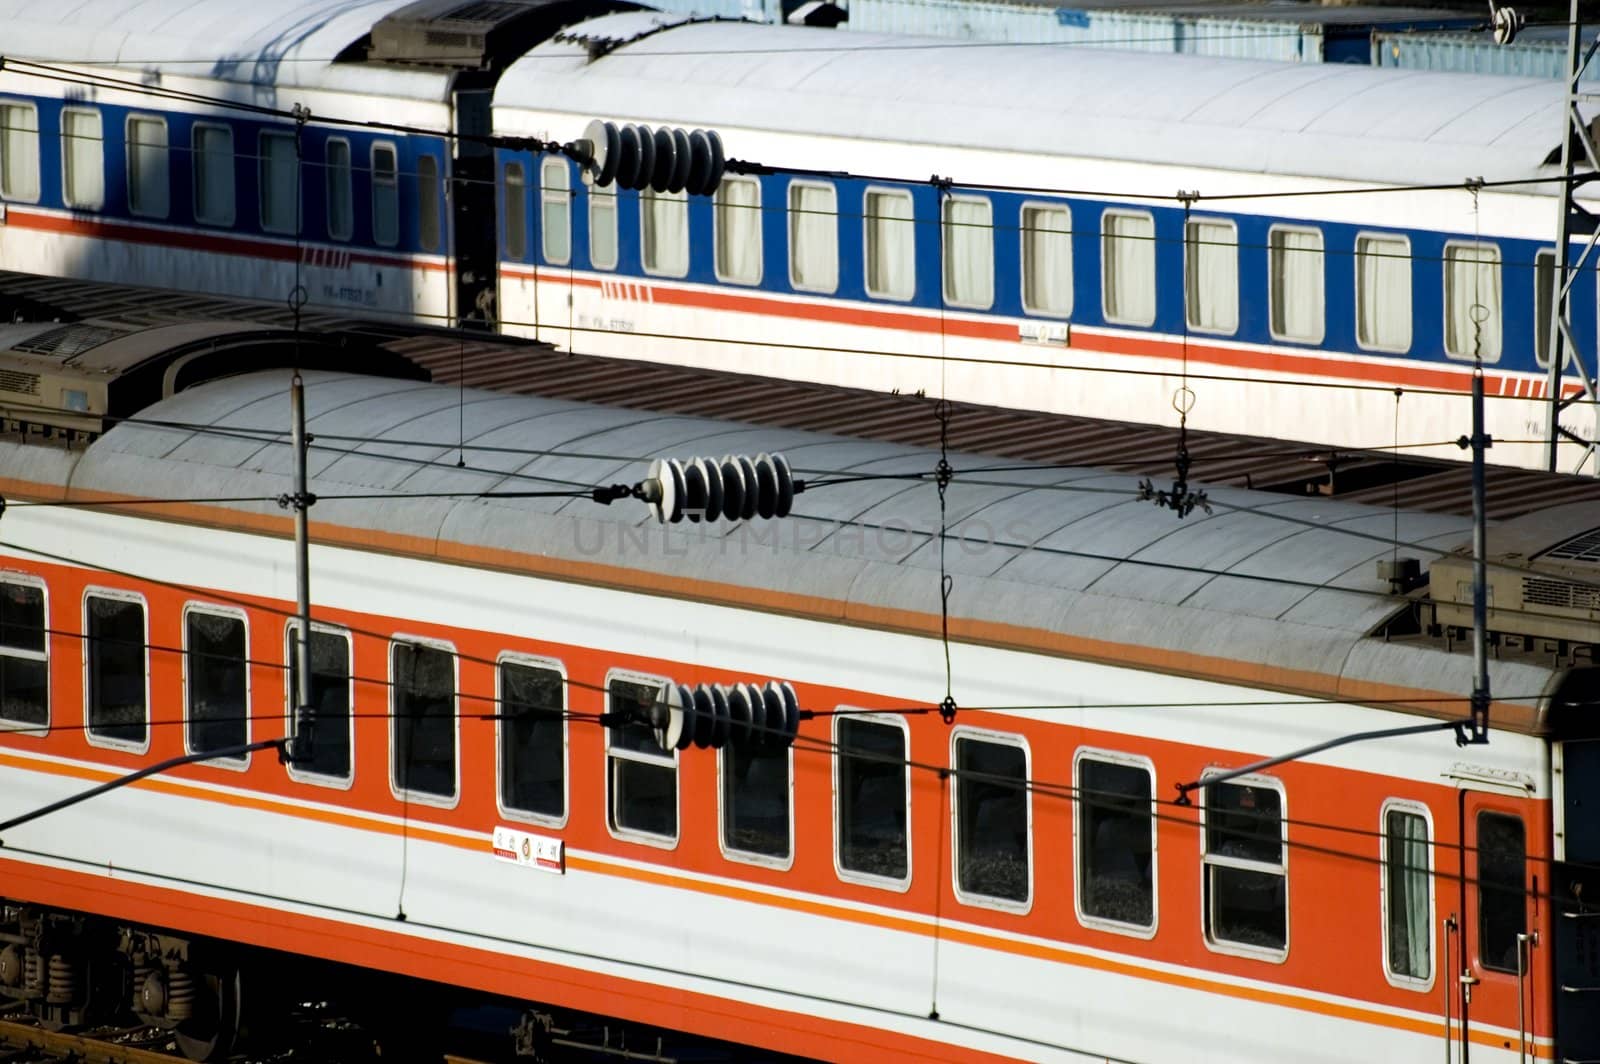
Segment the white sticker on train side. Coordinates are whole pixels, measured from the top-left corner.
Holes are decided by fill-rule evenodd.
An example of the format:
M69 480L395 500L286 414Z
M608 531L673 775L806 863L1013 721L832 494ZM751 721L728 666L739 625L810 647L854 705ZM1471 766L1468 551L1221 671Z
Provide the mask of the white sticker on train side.
M503 826L496 826L493 835L493 853L496 858L530 868L560 875L565 873L565 856L563 839L542 836Z

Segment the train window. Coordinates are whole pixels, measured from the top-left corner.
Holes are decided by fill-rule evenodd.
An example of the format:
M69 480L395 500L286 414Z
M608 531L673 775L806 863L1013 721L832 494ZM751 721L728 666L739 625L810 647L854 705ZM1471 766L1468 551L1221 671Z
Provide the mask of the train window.
M216 751L248 742L247 631L243 615L212 608L192 606L185 610L184 623L186 730L187 749L192 753ZM243 763L245 756L235 759Z
M751 179L729 177L722 180L714 194L714 267L719 280L741 284L759 284L763 272L762 243L762 219L759 182Z
M1386 966L1392 983L1422 988L1432 980L1433 902L1432 850L1426 808L1408 803L1386 802L1383 812L1383 893L1385 914L1384 931Z
M1194 219L1185 224L1185 295L1187 321L1190 328L1201 331L1231 334L1238 328L1238 241L1236 228L1232 222L1214 219Z
M1270 332L1275 339L1306 343L1319 343L1324 336L1324 280L1323 239L1320 230L1275 227L1269 231Z
M540 217L542 254L545 261L552 264L567 264L571 256L571 218L570 214L571 186L570 172L565 157L544 158L541 164L541 213Z
M219 225L231 225L235 220L235 176L233 134L230 127L197 123L192 132L194 215L197 222Z
M526 177L523 164L511 162L504 166L505 234L505 252L508 259L520 261L526 257L527 239Z
M145 609L142 599L115 592L90 592L85 599L86 625L85 630L87 730L89 739L144 747L147 743L147 667Z
M291 767L291 773L349 781L352 768L352 739L350 649L349 635L342 631L322 628L313 623L309 644L310 662L310 689L313 729L309 763ZM296 645L299 629L297 621L287 626L287 704L292 722L299 680L299 669Z
M689 261L689 240L687 220L687 197L682 193L658 193L647 189L640 194L643 266L646 272L659 275L680 277L687 274Z
M1288 946L1286 835L1282 794L1274 780L1246 776L1239 781L1206 784L1203 814L1203 913L1207 944L1269 954L1280 960Z
M1551 332L1556 289L1556 256L1553 249L1542 249L1536 252L1534 276L1535 284L1534 318L1535 352L1537 365L1548 368L1551 358ZM1570 362L1570 352L1564 352L1564 364Z
M104 168L102 120L99 111L77 108L67 108L62 111L63 197L67 207L98 209L104 204Z
M0 197L13 201L36 201L39 196L39 141L37 108L31 104L4 102L0 104Z
M373 145L371 153L372 207L372 229L374 242L380 245L393 246L399 242L399 202L396 152L392 144L380 143Z
M1445 350L1453 358L1497 362L1501 352L1501 261L1499 249L1491 244L1448 244L1445 249Z
M397 793L453 800L456 795L457 744L455 655L449 648L405 640L391 643L391 781Z
M865 196L865 220L866 286L869 295L885 299L910 300L915 294L915 234L913 218L913 201L909 192L869 188Z
M1102 216L1103 310L1108 322L1149 326L1155 321L1156 287L1154 219L1147 213L1106 210Z
M259 143L260 223L264 232L294 234L299 230L299 162L295 135L288 132L261 132Z
M438 161L431 155L421 153L417 158L418 220L419 243L423 250L438 251L441 237L439 167Z
M956 892L964 903L999 904L1008 909L1025 908L1031 899L1031 830L1026 747L1015 737L958 733L953 738L954 781L952 811L954 821Z
M835 778L836 856L839 873L843 878L861 878L876 885L909 886L910 864L908 826L910 797L907 758L907 735L903 720L838 715L835 719Z
M351 150L349 142L342 138L332 138L327 141L325 151L326 164L325 169L326 202L328 234L331 239L349 240L354 230Z
M793 767L792 748L784 745L769 749L763 741L764 736L756 736L753 742L726 746L719 752L719 768L721 779L721 840L724 854L735 858L787 865L792 855L792 787Z
M618 263L618 229L617 198L614 190L591 188L589 192L589 253L591 266L596 269L614 270Z
M164 219L169 214L169 167L167 126L163 119L144 116L132 116L127 120L126 137L128 202L131 214Z
M994 270L992 207L987 199L951 196L944 199L942 217L943 273L944 299L950 305L983 309L993 306Z
M1079 917L1087 924L1125 932L1152 934L1156 923L1155 892L1156 868L1153 768L1148 760L1112 753L1082 752L1077 757L1075 819L1077 851L1077 901Z
M46 626L45 590L43 585L7 577L0 581L0 729L9 725L44 726L48 724L48 646Z
M1477 820L1477 876L1480 957L1483 967L1504 972L1517 972L1519 965L1520 936L1526 933L1526 844L1524 824L1519 817L1480 810Z
M1030 313L1065 317L1070 315L1073 303L1072 272L1071 217L1067 207L1028 205L1021 209L1022 296L1024 309Z
M613 677L608 682L609 711L627 718L607 728L607 762L608 816L610 829L619 835L640 837L640 841L674 844L678 835L677 751L662 751L650 722L650 711L661 695L661 682Z
M565 686L563 674L549 663L504 659L499 664L499 728L500 802L502 810L560 821L566 814L566 759Z
M789 187L790 280L794 289L830 293L837 289L839 276L838 221L836 192L832 186L793 181Z
M1357 340L1363 348L1399 352L1409 351L1412 339L1412 285L1409 241L1405 237L1362 235L1356 240Z

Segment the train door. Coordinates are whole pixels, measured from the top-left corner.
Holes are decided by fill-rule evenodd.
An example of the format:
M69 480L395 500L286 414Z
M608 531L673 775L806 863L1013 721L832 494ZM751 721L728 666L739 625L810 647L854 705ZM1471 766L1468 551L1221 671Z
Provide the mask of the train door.
M1526 803L1509 791L1464 787L1459 793L1459 866L1464 873L1459 882L1459 914L1454 933L1456 1039L1454 1060L1466 1064L1474 1057L1506 1061L1508 1050L1522 1059L1532 1059L1535 1004L1547 989L1537 985L1545 951L1534 932L1538 891L1533 879L1535 866L1528 858L1532 826L1527 822Z
M1554 964L1554 993L1556 1061L1600 1061L1600 738L1582 738L1553 743L1553 803L1555 820L1551 912Z

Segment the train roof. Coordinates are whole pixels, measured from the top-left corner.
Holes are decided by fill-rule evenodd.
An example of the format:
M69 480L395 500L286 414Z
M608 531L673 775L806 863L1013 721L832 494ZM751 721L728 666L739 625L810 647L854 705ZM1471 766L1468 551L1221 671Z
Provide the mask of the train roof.
M697 418L369 377L308 374L308 430L320 441L311 466L314 539L794 613L822 620L939 631L938 497L930 481L867 479L814 488L797 497L794 516L733 531L726 526L673 526L670 543L638 501L601 506L587 498L421 498L420 494L577 489L642 479L648 458L783 451L801 476L927 474L940 457L927 449ZM1471 689L1471 657L1428 642L1390 641L1370 635L1408 605L1376 573L1375 561L1400 549L1427 562L1470 538L1466 518L1224 488L1210 492L1214 512L1184 519L1137 498L1133 477L1090 469L1036 466L956 479L948 491L948 522L965 537L946 546L955 636L1324 696L1462 695ZM288 373L260 372L198 386L152 406L140 423L124 423L91 445L69 471L59 455L30 465L16 452L6 460L83 498L261 496L194 518L282 533L285 520L274 499L290 488ZM1552 691L1559 669L1551 662L1495 661L1497 691ZM393 492L392 500L340 500L333 495ZM457 438L479 449L459 468ZM956 469L990 463L956 455Z
M881 35L722 21L684 22L681 16L629 12L590 21L529 51L498 82L496 106L606 118L625 116L657 123L1123 160L1268 174L1398 183L1458 182L1467 177L1501 180L1537 177L1562 136L1562 85L1546 79L1470 76L1333 64L1296 64L1114 51L1059 44L1023 45ZM757 159L773 165L819 166L817 159ZM960 180L1005 179L990 173L954 176Z

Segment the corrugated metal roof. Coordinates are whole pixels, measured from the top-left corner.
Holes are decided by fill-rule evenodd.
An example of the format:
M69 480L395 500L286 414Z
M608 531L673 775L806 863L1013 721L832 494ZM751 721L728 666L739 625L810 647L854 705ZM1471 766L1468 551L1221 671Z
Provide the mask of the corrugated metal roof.
M1510 44L1496 44L1491 33L1429 32L1376 32L1372 40L1373 63L1403 69L1564 79L1568 74L1568 29L1563 26L1537 26L1524 28ZM1590 60L1581 77L1586 84L1600 81L1600 61ZM1580 33L1584 49L1594 40L1600 25L1585 25Z

